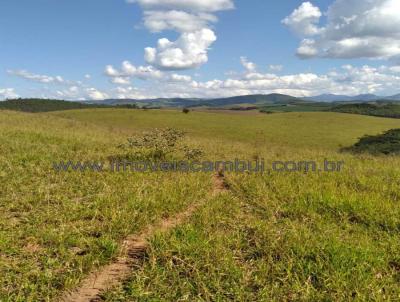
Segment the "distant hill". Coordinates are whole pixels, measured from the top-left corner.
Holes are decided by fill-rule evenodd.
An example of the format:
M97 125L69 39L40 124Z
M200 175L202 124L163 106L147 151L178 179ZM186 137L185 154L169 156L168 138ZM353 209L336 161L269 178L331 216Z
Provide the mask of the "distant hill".
M287 95L279 94L269 94L267 95L252 95L238 96L225 98L211 99L206 101L200 102L205 106L226 106L230 105L251 104L261 105L276 104L285 104L298 103L303 101L298 98Z
M8 100L0 102L0 110L10 110L28 112L34 113L41 112L45 112L67 110L79 109L92 108L103 108L108 106L96 104L86 104L78 102L65 101L61 100L39 99L16 99L14 100Z
M145 106L148 107L188 107L199 103L203 99L181 98L158 98L154 99L107 99L103 101L86 102L93 104L102 104L115 106L116 105L120 105L135 104L141 107Z
M384 116L389 115L389 110L397 110L397 107L390 107L392 103L395 106L400 99L400 94L387 97L380 97L370 94L351 96L328 94L313 97L301 98L283 94L257 94L255 95L246 95L223 98L208 99L190 98L168 98L146 99L108 99L100 101L85 101L77 102L60 100L40 99L23 99L9 100L0 102L0 110L3 109L30 112L41 112L65 110L92 108L103 108L114 107L134 109L139 108L157 109L158 108L182 108L205 107L219 109L228 109L257 108L265 111L280 112L304 110L305 111L312 111L329 110L329 107L334 107L341 104L356 103L369 103L374 104L380 108L375 110L380 115L385 110ZM341 107L334 110L356 110L351 106L345 108ZM371 108L366 109L369 113ZM383 108L386 104L389 107ZM330 106L325 106L325 103Z
M392 96L386 97L384 98L387 100L400 101L400 94L397 94Z
M330 94L323 94L316 96L302 98L305 100L319 102L369 102L381 100L385 100L400 101L400 94L395 95L391 96L379 96L372 94L364 94L353 96L340 95Z
M356 101L363 102L374 101L383 98L372 94L365 94L354 96L339 95L331 94L322 94L324 95L320 95L311 97L302 98L309 101L328 102L343 102Z
M110 99L99 102L95 102L95 104L105 104L109 105L126 104L136 104L140 106L161 107L199 107L203 106L210 107L217 107L232 106L244 104L254 105L285 104L303 102L303 100L292 96L280 94L269 94L267 95L247 95L223 98L207 99L185 98L169 98L147 99L142 100L132 99Z
M110 99L99 102L101 104L113 105L122 104L135 104L139 106L158 107L215 107L238 106L243 105L250 106L255 105L261 107L277 104L280 105L294 104L314 102L327 102L331 103L338 102L373 102L381 100L394 101L400 101L400 94L392 96L384 97L371 94L363 94L355 96L351 96L330 94L325 94L317 96L300 98L282 94L259 94L255 95L248 95L220 98L209 99L187 98L168 98L146 99Z
M368 103L346 104L342 104L334 107L329 110L335 112L356 114L367 115L381 117L396 118L400 118L400 104L388 103L382 102L377 104Z

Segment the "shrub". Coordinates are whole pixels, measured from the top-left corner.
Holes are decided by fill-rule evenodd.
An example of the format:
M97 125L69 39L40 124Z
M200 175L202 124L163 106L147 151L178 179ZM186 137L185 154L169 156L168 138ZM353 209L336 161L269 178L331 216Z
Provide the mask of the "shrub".
M182 112L186 114L187 114L191 111L187 108L183 108Z
M400 155L400 129L392 129L382 134L374 136L365 136L361 138L354 146L342 149L342 151L347 151L355 153L368 153L377 155L378 154L383 154L387 155L391 154Z
M118 146L126 152L125 158L137 160L152 160L159 161L169 159L182 159L193 160L198 158L203 155L203 151L199 149L193 149L183 143L185 133L182 131L170 128L164 129L157 129L150 131L128 138L127 143Z

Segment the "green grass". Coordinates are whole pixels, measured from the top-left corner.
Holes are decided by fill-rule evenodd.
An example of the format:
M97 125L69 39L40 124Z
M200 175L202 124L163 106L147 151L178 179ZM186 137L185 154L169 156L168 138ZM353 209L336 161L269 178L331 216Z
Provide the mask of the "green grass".
M290 150L296 147L304 149L335 150L341 146L351 145L360 137L366 134L376 134L389 129L398 127L400 122L396 120L335 113L318 112L314 113L296 113L265 115L254 115L250 116L215 113L193 112L187 115L177 111L152 110L148 111L137 110L98 109L94 110L76 110L51 113L51 115L101 126L108 127L110 131L127 134L143 129L151 129L155 127L171 127L186 131L192 137L199 137L207 141L216 141L228 146L233 146L237 143L254 144L275 148L280 147Z
M86 172L82 174L77 172L59 173L52 170L52 161L67 160L102 160L116 152L115 146L125 140L125 136L119 136L105 128L86 126L79 122L51 117L7 112L1 113L0 136L1 155L0 162L0 181L2 185L0 201L1 212L0 251L0 301L39 301L54 298L62 289L74 287L88 271L111 260L118 253L119 243L126 235L140 231L143 227L159 219L180 211L193 201L203 198L209 190L209 179L204 175L183 175L168 173L154 173L146 175Z
M333 105L330 103L323 103L313 102L311 103L303 103L284 105L277 105L265 106L261 108L261 112L266 113L292 112L320 112L327 111L332 108Z
M152 222L182 210L191 202L207 200L190 221L167 234L157 234L151 241L151 248L145 265L133 273L130 279L120 287L105 294L106 301L395 301L400 299L400 211L398 205L400 198L400 158L393 156L354 155L339 152L341 147L353 145L361 137L367 134L373 135L400 126L400 120L334 113L295 113L264 115L237 115L195 112L185 115L179 111L102 109L34 114L0 111L0 301L52 301L64 290L72 288L91 270L111 261L117 256L122 238L128 234L136 233ZM320 162L326 159L346 162L344 171L333 173L320 172L266 173L262 175L226 173L231 189L227 195L210 197L211 174L154 173L140 174L78 172L58 173L52 170L52 162L59 160L101 160L118 152L116 146L134 133L165 126L187 131L187 144L205 150L205 158L250 159L257 155L269 162L276 160L314 160Z

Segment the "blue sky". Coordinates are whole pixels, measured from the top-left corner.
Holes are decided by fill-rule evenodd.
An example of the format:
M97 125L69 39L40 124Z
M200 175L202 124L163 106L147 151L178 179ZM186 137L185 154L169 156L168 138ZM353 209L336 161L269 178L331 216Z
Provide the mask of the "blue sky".
M295 95L313 95L321 93L354 94L362 93L391 94L400 93L395 82L399 80L400 34L400 13L390 13L400 5L394 0L363 1L359 0L325 0L308 2L289 0L274 1L254 0L130 0L88 0L1 0L0 8L0 99L13 96L77 99L169 97L173 96L196 97L213 97L240 94L280 92ZM145 47L152 47L153 57L145 59ZM166 38L168 46L157 47L158 40ZM365 25L367 20L374 30ZM122 62L129 62L123 69ZM339 24L343 29L337 30Z

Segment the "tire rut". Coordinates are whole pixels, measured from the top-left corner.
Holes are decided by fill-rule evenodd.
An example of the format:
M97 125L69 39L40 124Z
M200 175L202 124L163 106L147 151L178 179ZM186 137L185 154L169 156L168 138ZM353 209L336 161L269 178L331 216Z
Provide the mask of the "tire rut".
M133 270L140 268L143 265L149 245L148 238L152 237L157 232L165 233L184 223L189 218L193 215L202 203L200 202L191 205L184 211L170 218L165 219L158 223L147 227L143 232L138 235L130 235L123 242L121 255L113 262L105 266L90 274L82 281L77 289L64 293L58 301L63 302L96 302L103 301L100 294L116 286L129 278ZM215 196L228 190L229 186L222 171L213 176L213 188L211 194Z

